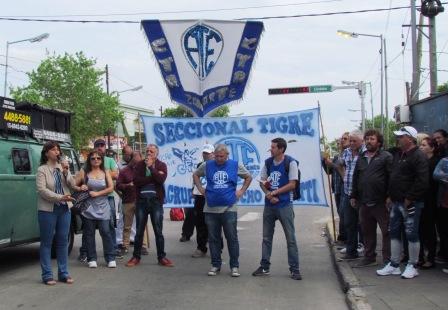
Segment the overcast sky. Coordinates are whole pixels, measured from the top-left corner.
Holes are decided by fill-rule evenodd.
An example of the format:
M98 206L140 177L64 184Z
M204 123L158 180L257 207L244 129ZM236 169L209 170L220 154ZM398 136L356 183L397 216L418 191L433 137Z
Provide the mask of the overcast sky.
M298 110L314 107L320 102L326 135L332 139L344 131L354 129L360 119L360 112L350 112L346 110L360 108L360 100L356 90L339 90L329 93L268 96L268 88L328 84L340 86L342 80L372 82L374 113L379 115L380 107L380 42L379 38L361 37L354 39L345 39L335 34L338 29L374 35L383 34L387 41L387 53L389 72L389 113L392 118L394 105L405 104L405 82L412 80L411 43L409 28L401 26L410 23L410 8L390 11L311 17L268 19L263 20L265 28L251 78L242 101L231 107L231 115L257 115ZM23 42L10 46L8 80L9 86L23 86L27 84L27 76L23 73L34 69L47 54L75 53L82 50L86 56L97 59L98 68L109 64L111 91L121 91L140 85L144 88L137 92L128 92L121 94L121 101L125 104L154 109L158 114L160 106L164 108L173 106L139 24L98 24L0 21L0 63L4 65L6 42L25 39L48 31L50 37L42 42L34 43ZM0 17L13 17L53 19L100 20L128 20L137 22L143 19L237 19L322 13L409 6L411 0L337 0L239 1L233 0L221 1L205 0L173 1L111 0L105 1L18 0L2 2ZM448 19L446 11L437 17L437 40L438 48L439 84L448 82ZM422 76L421 99L429 95L428 59L428 41L423 39ZM370 92L366 99L370 119ZM4 70L2 66L0 80L3 87Z

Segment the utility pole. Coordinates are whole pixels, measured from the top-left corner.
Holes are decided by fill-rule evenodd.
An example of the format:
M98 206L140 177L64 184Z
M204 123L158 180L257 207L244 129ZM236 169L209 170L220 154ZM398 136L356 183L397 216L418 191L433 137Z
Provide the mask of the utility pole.
M411 96L411 102L414 102L418 100L418 90L419 86L417 83L419 71L417 66L418 64L417 46L416 33L416 7L415 0L411 0L411 34L412 56L412 61L413 69L412 73Z
M444 11L444 7L442 5L440 0L422 0L421 12L424 16L428 17L429 35L428 37L429 41L429 54L430 76L430 96L436 95L437 91L437 66L436 33L436 24L435 17L440 13Z
M389 133L389 128L388 123L389 125L388 95L388 67L387 60L386 45L386 41L385 38L383 43L384 47L384 68L385 88L385 125L383 121L383 133L385 137L388 137ZM385 144L386 148L388 146L387 143L388 140L386 138Z
M106 91L108 95L110 94L109 89L109 73L108 66L107 63L105 67L106 83ZM110 127L107 131L107 137L108 149L111 149L111 131Z

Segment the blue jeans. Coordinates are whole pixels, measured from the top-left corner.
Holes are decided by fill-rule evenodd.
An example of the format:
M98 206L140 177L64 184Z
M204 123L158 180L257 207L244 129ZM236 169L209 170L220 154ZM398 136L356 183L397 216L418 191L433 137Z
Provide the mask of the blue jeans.
M70 227L71 213L67 206L56 206L55 204L53 212L42 211L38 211L38 219L40 231L40 260L42 272L42 280L47 281L53 279L51 261L51 251L53 239L54 237L56 244L56 250L58 269L58 279L62 280L67 278L69 276L68 267L68 236Z
M405 235L408 241L409 251L409 263L415 265L418 261L419 250L420 246L419 239L419 228L421 212L424 206L424 202L413 202L407 209L402 202L393 202L390 214L390 222L389 226L391 242L391 262L393 266L398 266L401 259L401 249L402 243L401 243L403 228L404 228ZM414 213L409 215L409 208L414 206Z
M209 239L209 244L212 266L220 269L222 262L221 256L222 248L221 232L223 229L227 244L230 260L230 268L239 267L239 244L237 232L237 212L227 212L221 213L205 213L205 221L208 229Z
M150 215L151 221L153 227L156 243L158 261L162 259L167 256L164 250L163 221L163 206L155 196L150 198L138 198L136 205L136 234L134 240L134 248L133 257L140 259L141 257L141 250L143 242L143 238L145 231L146 226L148 219L148 214Z
M262 253L262 258L260 264L262 268L269 269L270 265L270 259L272 251L272 243L275 227L276 220L279 220L283 228L287 243L288 261L290 272L299 270L299 256L295 233L294 217L295 217L292 205L280 208L274 207L269 207L265 206L263 214L263 230Z
M85 235L86 246L87 252L87 261L97 261L96 243L95 239L96 227L98 227L102 239L104 256L107 263L115 260L115 252L113 247L111 230L110 225L110 220L95 220L84 218L83 236Z

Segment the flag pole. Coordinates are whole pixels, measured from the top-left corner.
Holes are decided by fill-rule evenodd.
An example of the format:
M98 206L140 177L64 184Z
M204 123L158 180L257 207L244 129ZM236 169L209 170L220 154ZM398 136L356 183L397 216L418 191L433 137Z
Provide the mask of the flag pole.
M336 241L336 227L335 222L334 211L333 198L331 192L331 182L329 173L327 165L325 165L326 173L328 182L328 191L330 194L330 200L331 212L333 231L333 239L335 243ZM319 100L318 103L319 117L320 121L321 129L324 145L324 150L328 149L327 148L325 136L324 131L323 123L320 105Z

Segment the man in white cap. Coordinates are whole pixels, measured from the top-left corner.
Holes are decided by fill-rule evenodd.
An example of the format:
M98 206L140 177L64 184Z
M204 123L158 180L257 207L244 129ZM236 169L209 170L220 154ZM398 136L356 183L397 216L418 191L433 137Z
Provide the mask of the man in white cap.
M388 193L386 204L390 211L391 260L384 268L377 270L377 274L381 276L392 275L401 275L405 279L410 279L418 276L418 272L415 267L418 261L419 251L420 246L419 239L419 224L421 211L424 206L424 196L428 187L429 173L428 165L426 157L422 151L416 146L417 136L417 130L410 126L405 126L394 132L398 141L399 151L394 154L392 169L389 180ZM407 239L409 243L409 260L403 274L400 269L400 258L402 249L401 234L404 225Z
M205 222L205 218L203 210L205 205L205 199L193 182L193 186L194 208L190 208L186 209L186 218L182 230L184 234L184 227L189 215L192 218L191 223L192 223L190 231L191 231L190 236L191 236L195 226L196 228L197 249L193 252L192 257L195 258L205 257L207 252L208 230ZM211 144L205 144L202 149L203 162L213 159L215 147ZM206 178L202 176L201 180L201 184L206 188ZM202 163L202 162L197 165L197 169Z

